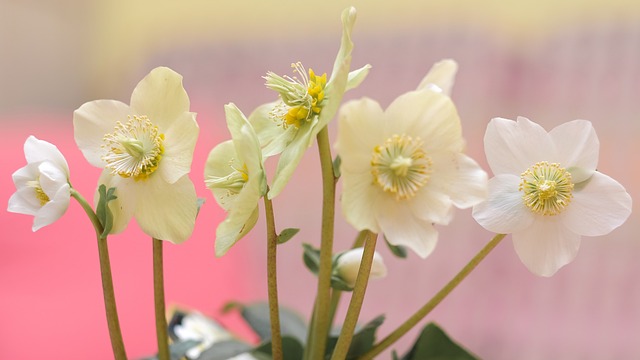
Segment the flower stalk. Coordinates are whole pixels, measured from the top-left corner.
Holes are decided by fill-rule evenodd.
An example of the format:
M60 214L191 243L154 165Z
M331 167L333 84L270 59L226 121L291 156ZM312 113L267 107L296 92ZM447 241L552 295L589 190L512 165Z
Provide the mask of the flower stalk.
M103 292L107 321L113 353L116 360L126 360L127 358L120 327L116 304L107 242L107 238L101 236L103 229L95 213L84 197L78 192L71 187L71 196L78 201L92 223L96 232L98 246Z
M170 356L168 344L168 340L166 315L163 266L163 241L153 238L153 269L154 291L154 302L155 314L156 332L158 348L158 356L159 360L170 360Z
M277 235L275 227L274 212L272 202L267 196L264 196L265 211L266 215L267 239L267 269L268 291L268 300L270 316L271 332L272 356L273 360L281 360L283 357L282 342L280 329L279 306L278 302L277 279Z
M496 234L489 243L486 244L453 278L432 298L428 302L388 336L359 358L359 360L365 360L372 359L383 351L404 335L419 322L425 317L443 300L474 270L477 266L500 242L507 234Z

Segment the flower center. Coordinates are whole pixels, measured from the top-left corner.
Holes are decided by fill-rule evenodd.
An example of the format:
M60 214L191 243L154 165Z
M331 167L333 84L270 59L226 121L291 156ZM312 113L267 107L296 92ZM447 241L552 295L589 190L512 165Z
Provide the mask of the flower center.
M396 195L396 199L408 199L414 197L418 190L422 187L429 181L432 162L422 148L424 143L418 138L414 139L406 135L394 135L389 138L381 145L376 146L373 151L371 163L371 171L374 177L374 181L385 191Z
M223 177L209 176L205 181L206 186L211 189L217 188L220 189L227 189L230 194L236 194L240 192L249 178L248 173L248 169L245 163L241 169L234 168L231 164L229 165L233 170L231 173ZM233 161L232 159L230 163Z
M271 115L280 120L285 128L292 125L298 128L305 122L309 121L315 116L320 114L325 99L326 73L321 76L317 76L312 69L309 69L308 74L302 64L299 62L291 65L297 75L292 77L288 76L282 77L272 72L268 72L265 78L267 88L274 90L278 92L283 103L272 111Z
M102 158L107 163L107 167L111 169L112 174L127 178L131 177L136 180L144 180L154 172L158 167L164 151L164 134L158 132L158 128L145 116L135 116L129 116L128 121L124 124L118 121L115 127L115 132L104 135L102 148L106 151Z
M50 199L46 193L44 192L42 188L38 176L35 180L27 181L26 185L29 187L33 188L35 193L36 198L39 200L41 206L43 206L48 203Z
M526 206L533 212L537 214L554 216L561 213L570 203L574 186L569 172L556 163L549 163L545 161L537 163L521 174L521 181L518 189L523 192L523 200Z

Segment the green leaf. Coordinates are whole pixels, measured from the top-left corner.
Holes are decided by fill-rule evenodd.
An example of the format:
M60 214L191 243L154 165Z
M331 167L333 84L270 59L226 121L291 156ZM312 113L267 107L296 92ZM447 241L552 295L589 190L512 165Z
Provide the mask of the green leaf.
M232 357L245 353L249 352L253 349L251 346L243 342L236 340L224 340L213 344L206 350L201 353L197 360L226 360Z
M340 178L341 174L340 165L341 167L341 158L338 154L334 160L333 163L333 170L334 176L336 179Z
M300 231L300 229L296 228L286 228L279 234L277 240L278 244L282 244L288 241Z
M197 208L196 217L197 217L202 206L206 201L206 199L204 198L197 198Z
M429 323L422 331L411 350L401 360L477 360L477 358L473 355L450 339L444 331L434 323Z
M407 258L408 254L407 249L403 246L397 246L392 244L388 242L388 240L384 237L386 245L388 246L394 256L404 259Z
M302 244L304 250L303 257L304 262L307 268L313 273L317 275L319 271L320 257L320 250L314 248L309 244Z
M365 353L372 348L375 342L375 335L377 330L385 320L385 315L380 315L366 324L354 334L349 350L346 357L346 360L355 359ZM327 355L331 354L337 342L338 337L333 336L328 339L327 346Z
M186 352L193 347L197 346L201 342L194 340L189 340L180 342L169 344L170 358L173 360L179 360L185 357ZM155 356L142 359L143 360L158 360L158 355Z
M99 195L99 199L98 203L96 207L96 215L103 228L103 232L99 237L104 238L108 235L112 228L113 224L113 216L111 211L108 206L109 201L117 199L117 196L113 195L117 188L110 188L107 190L105 185L101 184L98 189Z
M263 341L271 337L270 316L268 303L262 302L246 305L240 305L236 303L235 307L239 309L242 316L248 324ZM287 308L280 307L279 312L281 332L282 337L286 335L296 339L301 343L305 344L307 335L307 325L300 315Z
M296 338L289 336L283 336L282 339L283 356L283 360L298 360L302 359L304 354L304 350L303 346ZM254 351L255 355L263 354L268 355L272 355L272 349L271 340L258 346Z

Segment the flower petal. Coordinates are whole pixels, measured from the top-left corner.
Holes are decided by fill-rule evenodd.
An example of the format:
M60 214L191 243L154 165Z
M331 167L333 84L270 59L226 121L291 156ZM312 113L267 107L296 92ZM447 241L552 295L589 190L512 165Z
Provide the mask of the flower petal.
M165 151L157 169L158 172L166 182L171 184L190 172L195 147L199 132L199 128L195 118L196 114L189 112L185 112L175 119L165 133Z
M599 141L591 122L584 120L574 120L558 126L550 131L549 134L556 147L558 154L558 160L554 160L571 172L573 183L579 183L589 178L596 169L598 161L599 151Z
M258 207L256 202L256 206L252 211L240 213L232 213L234 208L232 208L226 219L221 222L216 229L215 252L217 257L220 257L226 254L231 247L254 227L257 221L259 213Z
M426 76L422 80L417 89L418 90L422 90L426 89L443 93L446 95L450 96L455 81L455 77L458 69L457 63L453 60L449 59L445 59L433 65Z
M395 205L391 202L387 202L388 207L377 207L376 218L381 229L389 243L408 247L418 254L420 257L425 258L433 251L437 243L438 233L430 222L417 219L412 216L409 208L398 202Z
M488 125L484 139L484 146L487 160L491 169L495 175L504 174L520 174L536 163L542 161L555 161L556 153L554 144L547 132L539 125L522 117L518 117L517 121L500 118L493 118Z
M477 204L485 200L488 194L487 185L487 174L473 159L461 153L440 153L431 155L433 166L432 170L433 175L430 181L441 192L449 195L454 205L459 208L467 208Z
M33 163L45 161L49 161L65 172L67 179L69 176L69 168L66 160L62 154L56 146L46 141L40 140L33 136L29 136L24 145L24 149L25 157L28 163Z
M489 194L487 200L473 207L473 217L481 226L490 231L498 233L512 233L529 228L534 221L535 217L533 213L524 205L522 198L522 194L519 190L519 177L511 174L501 174L489 180L488 185L488 190Z
M142 230L151 237L161 240L165 240L177 244L181 243L189 238L194 228L197 209L197 198L194 186L187 175L172 184L168 184L158 177L151 177L137 190L140 192L134 215Z
M114 132L116 123L119 121L125 123L132 112L128 105L118 101L112 100L96 100L84 104L74 112L73 116L74 132L74 136L76 143L89 163L96 167L103 168L107 164L102 160L103 152L102 146L105 134Z
M270 190L268 194L269 199L275 198L284 188L288 182L307 149L308 147L311 132L299 130L293 140L280 155Z
M623 186L610 177L599 172L595 172L590 179L576 185L573 199L563 216L565 224L570 230L578 234L588 236L599 236L607 234L624 223L631 214L632 206L632 199Z
M357 87L364 81L368 74L371 68L370 63L360 68L352 71L348 74L348 79L345 91L353 89Z
M278 102L272 102L260 106L251 113L248 119L257 135L263 151L263 156L268 157L281 153L285 148L293 139L297 131L294 126L290 126L284 129L281 121L278 121L271 116L273 109L277 106Z
M183 77L171 69L164 67L159 67L154 69L138 83L132 94L130 104L136 115L146 115L152 123L156 125L163 131L171 127L173 121L189 111L190 102L187 94L182 84Z
M34 189L27 187L22 187L17 190L9 199L7 211L21 214L34 216L41 207L41 206L38 200L34 195Z
M32 228L34 232L45 226L49 225L56 221L64 215L70 203L70 186L66 183L61 186L53 196L50 196L50 201L45 204L37 213L34 218L34 222Z
M48 197L52 198L58 191L62 186L67 184L68 182L67 176L63 169L58 168L57 165L50 162L43 162L38 165L39 175L39 184L43 191Z
M236 152L234 144L232 140L228 140L219 144L210 151L205 166L205 170L204 174L206 183L208 179L213 177L217 178L221 178L229 175L235 171L234 169L241 169L243 165L240 160ZM233 206L233 202L238 194L232 194L227 188L213 187L207 187L212 191L217 202L226 212Z
M573 232L564 226L559 218L549 217L537 217L535 221L530 227L513 233L513 241L516 252L521 260L530 271L537 275L542 276L549 277L556 273L558 269L572 261L575 257L579 248L580 242L580 235Z
M352 225L357 231L368 230L379 234L380 229L376 221L375 210L378 206L377 201L380 196L381 190L372 181L371 173L353 173L345 171L342 175L343 188L341 198L342 211L348 223Z

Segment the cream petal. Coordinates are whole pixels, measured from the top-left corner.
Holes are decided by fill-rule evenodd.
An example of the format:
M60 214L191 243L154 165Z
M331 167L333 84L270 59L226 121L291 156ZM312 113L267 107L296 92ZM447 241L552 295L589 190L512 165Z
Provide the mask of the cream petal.
M190 172L195 147L199 133L199 128L195 118L195 113L186 112L177 117L165 133L165 141L164 143L165 151L158 167L157 171L167 183L171 184Z
M285 148L293 139L297 131L296 127L290 126L285 129L282 125L282 120L276 119L271 115L273 109L277 106L278 102L272 102L260 106L251 113L248 119L257 135L263 152L263 156L268 157L281 153Z
M355 284L362 260L364 249L363 247L352 249L343 253L337 258L335 267L339 277L351 287L353 288ZM382 257L376 250L373 256L369 280L384 278L387 274L387 270Z
M174 71L166 67L159 67L154 69L138 83L131 96L131 100L130 105L136 115L145 115L157 126L162 130L170 128L175 120L183 115L184 113L189 112L190 102L182 83L183 77Z
M426 76L422 80L417 89L418 90L430 89L431 90L438 90L446 95L450 96L455 81L455 77L458 69L457 63L453 60L449 59L445 59L433 65ZM433 88L434 85L436 89Z
M573 182L578 183L588 179L596 169L598 161L599 151L599 141L591 122L584 120L574 120L558 126L550 131L549 134L556 147L558 155L557 162L571 172Z
M454 105L448 96L428 90L412 91L400 96L393 101L386 110L387 128L384 133L391 135L396 134L404 134L414 137L419 137L424 143L424 149L429 153L443 151L462 152L464 145L462 137L460 120Z
M395 206L381 207L377 207L376 212L376 217L381 229L389 243L400 246L405 246L411 249L422 258L425 258L432 253L437 243L438 233L430 222L421 220L413 217L409 208L400 203L396 203ZM387 202L388 205L393 203Z
M433 223L444 225L448 224L451 219L451 212L452 202L450 196L434 184L430 183L418 191L415 197L407 200L400 200L410 207L414 216L419 219ZM395 195L389 194L385 194L385 201L391 201L396 202Z
M67 179L69 176L69 170L67 162L63 155L56 146L46 141L40 140L33 136L29 136L24 145L24 149L25 157L28 163L32 163L45 161L49 161L65 172Z
M103 139L106 134L114 132L117 121L124 123L128 120L128 116L133 115L129 106L121 102L113 100L96 100L84 104L74 112L73 116L74 132L74 136L76 143L89 163L100 168L104 168L106 164L101 158L103 154Z
M215 250L218 257L223 256L231 247L254 227L257 221L258 215L258 202L261 196L253 184L247 184L237 197L233 207L230 209L226 219L219 224L216 233Z
M574 233L564 226L559 218L547 217L537 217L535 222L528 228L512 233L513 241L515 250L521 260L530 271L535 274L541 276L549 277L553 275L563 266L573 261L578 251L580 244L580 235Z
M432 174L430 182L443 193L448 195L451 199L454 205L459 208L467 208L477 204L483 201L487 198L488 192L487 187L488 177L485 171L471 158L461 153L455 153L447 152L433 154L431 157L433 163Z
M151 177L137 190L140 192L134 215L141 229L148 235L156 239L168 241L177 245L188 239L193 232L197 210L197 198L194 186L187 175L172 184L168 184L158 177Z
M205 166L205 170L204 174L205 178L205 182L211 177L224 177L234 172L234 169L242 169L243 164L241 163L237 154L232 139L219 144L213 149L209 153ZM212 192L217 202L227 212L232 205L237 194L231 194L228 189L216 188L209 188Z
M572 231L578 234L588 236L599 236L607 234L624 223L631 214L632 206L632 199L623 186L610 177L599 172L595 172L590 179L576 185L572 201L563 215L564 224Z
M338 132L335 147L339 156L341 157L341 168L351 172L370 172L372 168L370 164L374 148L383 143L386 139L384 132L384 111L377 102L368 98L364 98L359 100L345 103L340 110L338 122Z
M366 78L371 68L370 63L360 68L349 72L347 83L345 91L348 91L358 87Z
M518 122L501 118L493 118L488 125L484 139L484 146L487 160L491 169L495 175L504 174L520 174L536 163L542 161L554 161L556 154L555 146L549 135L541 126L522 117L518 117Z
M45 226L49 225L56 221L64 215L70 203L70 186L66 183L59 187L57 192L50 197L50 201L45 204L37 213L34 218L34 222L32 228L34 232Z
M378 206L378 198L382 195L377 187L372 181L372 177L370 173L353 173L344 171L341 178L343 183L342 189L341 200L342 211L348 223L352 225L357 231L368 230L377 233L381 232L376 220L376 214L375 210Z
M522 194L518 189L520 180L518 176L507 174L503 174L490 179L488 183L488 199L485 201L474 206L472 214L474 218L481 226L490 231L498 233L514 233L529 228L535 219L534 215L524 204L522 198Z
M134 180L130 179L124 179L119 176L113 176L107 168L101 173L94 196L94 203L97 207L99 196L98 188L101 184L105 185L107 189L114 187L116 188L115 193L116 199L109 202L108 205L113 217L113 222L110 234L116 234L125 230L134 213L139 194L138 188L145 183L138 183Z
M310 137L310 132L301 130L297 132L296 136L293 140L281 154L275 172L271 188L268 194L269 199L275 198L284 188L288 182L307 149Z

